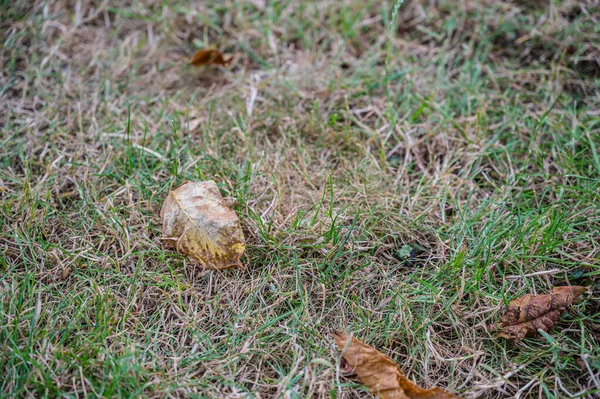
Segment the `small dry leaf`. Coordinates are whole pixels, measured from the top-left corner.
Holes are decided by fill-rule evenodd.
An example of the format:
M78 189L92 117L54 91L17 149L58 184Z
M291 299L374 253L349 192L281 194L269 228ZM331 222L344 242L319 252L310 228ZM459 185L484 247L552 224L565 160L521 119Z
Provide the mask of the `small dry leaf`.
M460 397L447 392L440 388L434 388L427 390L419 387L405 376L397 363L370 346L366 345L342 330L334 333L335 342L342 352L342 356L346 363L344 367L347 373L348 368L353 371L368 388L378 397L384 399L461 399Z
M528 294L518 299L511 301L506 312L500 319L498 324L490 326L492 330L498 330L497 337L520 340L526 337L538 335L538 329L548 332L567 308L573 304L583 293L587 291L587 287L577 286L564 286L562 287L554 287L551 294L537 295Z
M197 66L210 65L208 64L226 66L230 64L233 60L233 56L226 56L218 50L214 49L201 49L196 52L192 58L191 63L192 65Z
M266 4L265 0L250 0L251 3L259 10L261 10L265 8Z
M188 126L189 128L189 132L194 132L202 122L202 119L198 118L194 118L196 119L191 119Z
M245 239L236 213L226 205L214 181L187 182L170 193L164 203L160 213L163 223L162 231L165 241L181 253L197 261L204 267L212 269L224 269L238 266L242 267L240 260L245 248Z

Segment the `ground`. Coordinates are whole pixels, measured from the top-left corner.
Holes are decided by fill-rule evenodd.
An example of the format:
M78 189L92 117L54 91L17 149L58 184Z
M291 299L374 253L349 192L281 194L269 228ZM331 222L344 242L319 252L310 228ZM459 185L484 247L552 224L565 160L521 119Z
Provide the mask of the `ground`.
M53 397L372 398L360 383L340 375L340 355L330 332L342 328L396 360L410 379L425 387L439 386L467 398L591 397L600 393L600 111L600 4L596 1L405 0L283 1L4 0L0 2L0 127L0 397ZM187 180L215 180L224 196L234 200L247 241L243 270L205 271L163 244L159 210L169 191ZM568 284L592 286L584 301L568 310L546 335L517 342L496 338L490 328L512 299ZM188 60L198 48L214 47L235 57L229 67L192 67Z

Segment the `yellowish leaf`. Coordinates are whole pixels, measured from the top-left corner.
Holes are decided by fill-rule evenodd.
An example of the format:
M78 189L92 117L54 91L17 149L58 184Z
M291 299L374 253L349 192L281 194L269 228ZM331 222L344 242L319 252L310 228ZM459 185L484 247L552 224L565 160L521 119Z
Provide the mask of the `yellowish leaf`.
M462 399L437 387L428 390L420 388L406 377L396 362L373 348L365 344L343 331L336 331L334 334L335 342L342 352L342 356L346 363L344 372L349 373L349 369L378 397L382 399Z
M209 65L209 64L226 66L230 64L233 60L233 56L226 56L218 50L214 49L201 49L196 52L192 58L191 63L192 65L197 66Z
M213 269L224 269L238 266L242 267L240 258L245 249L245 239L236 213L226 205L214 180L201 182L188 182L170 192L161 209L163 239L178 251L196 261L203 267Z

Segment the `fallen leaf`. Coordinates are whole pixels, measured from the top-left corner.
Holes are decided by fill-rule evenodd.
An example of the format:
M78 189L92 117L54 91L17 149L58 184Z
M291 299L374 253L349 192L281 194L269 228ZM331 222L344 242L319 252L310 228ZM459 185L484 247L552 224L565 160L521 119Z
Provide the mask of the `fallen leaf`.
M348 378L352 378L357 376L354 370L344 358L342 358L340 362L340 371L342 375Z
M406 377L396 362L373 348L361 342L344 331L336 331L334 334L335 342L342 352L342 356L345 362L344 371L348 374L350 369L377 397L384 399L460 399L460 397L436 387L428 390L420 388Z
M406 245L406 244L402 246L400 250L397 251L397 256L402 259L404 260L409 258L413 252L414 251L416 252L415 248L414 250L410 245Z
M258 10L262 10L266 5L265 0L250 0L250 1Z
M197 261L204 267L212 269L224 269L238 266L242 267L240 260L245 248L245 239L236 213L227 206L214 180L201 182L187 182L171 192L165 201L160 213L163 222L162 231L167 244L175 248L181 253Z
M577 286L564 286L562 287L553 287L551 294L535 295L528 294L510 302L509 306L506 312L500 319L498 324L490 326L492 330L500 331L495 336L509 339L513 339L520 340L526 337L538 335L538 329L548 332L567 308L573 304L583 293L587 291L587 287Z
M221 51L214 49L201 49L196 52L192 58L191 63L192 65L197 66L209 65L209 64L226 66L230 64L233 60L233 56L228 56L228 59Z
M202 122L202 119L198 118L194 118L196 119L191 119L188 126L189 128L189 132L194 132Z

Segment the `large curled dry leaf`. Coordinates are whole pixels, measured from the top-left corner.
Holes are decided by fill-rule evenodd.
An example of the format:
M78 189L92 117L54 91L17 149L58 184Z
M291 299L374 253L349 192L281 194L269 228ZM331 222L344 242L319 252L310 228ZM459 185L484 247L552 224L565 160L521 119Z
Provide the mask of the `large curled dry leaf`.
M162 207L160 215L163 221L162 233L166 242L183 254L195 260L204 267L212 269L224 269L238 266L242 266L240 258L245 248L245 239L236 213L226 205L214 180L201 182L188 182L170 192Z
M344 331L336 331L334 334L335 342L342 352L342 356L347 365L376 396L383 399L461 399L460 397L447 392L440 388L434 388L427 390L419 387L405 376L396 362L373 348L361 342Z
M553 287L551 294L537 295L528 294L518 299L511 301L506 312L500 319L499 323L491 326L491 329L499 331L495 336L510 339L520 340L526 337L538 335L538 329L548 332L566 310L570 306L585 292L587 291L587 287L577 286L565 286L561 287Z
M201 49L196 52L192 58L191 63L192 65L197 66L209 65L209 64L225 66L229 65L233 61L233 56L226 56L218 50L214 49Z

